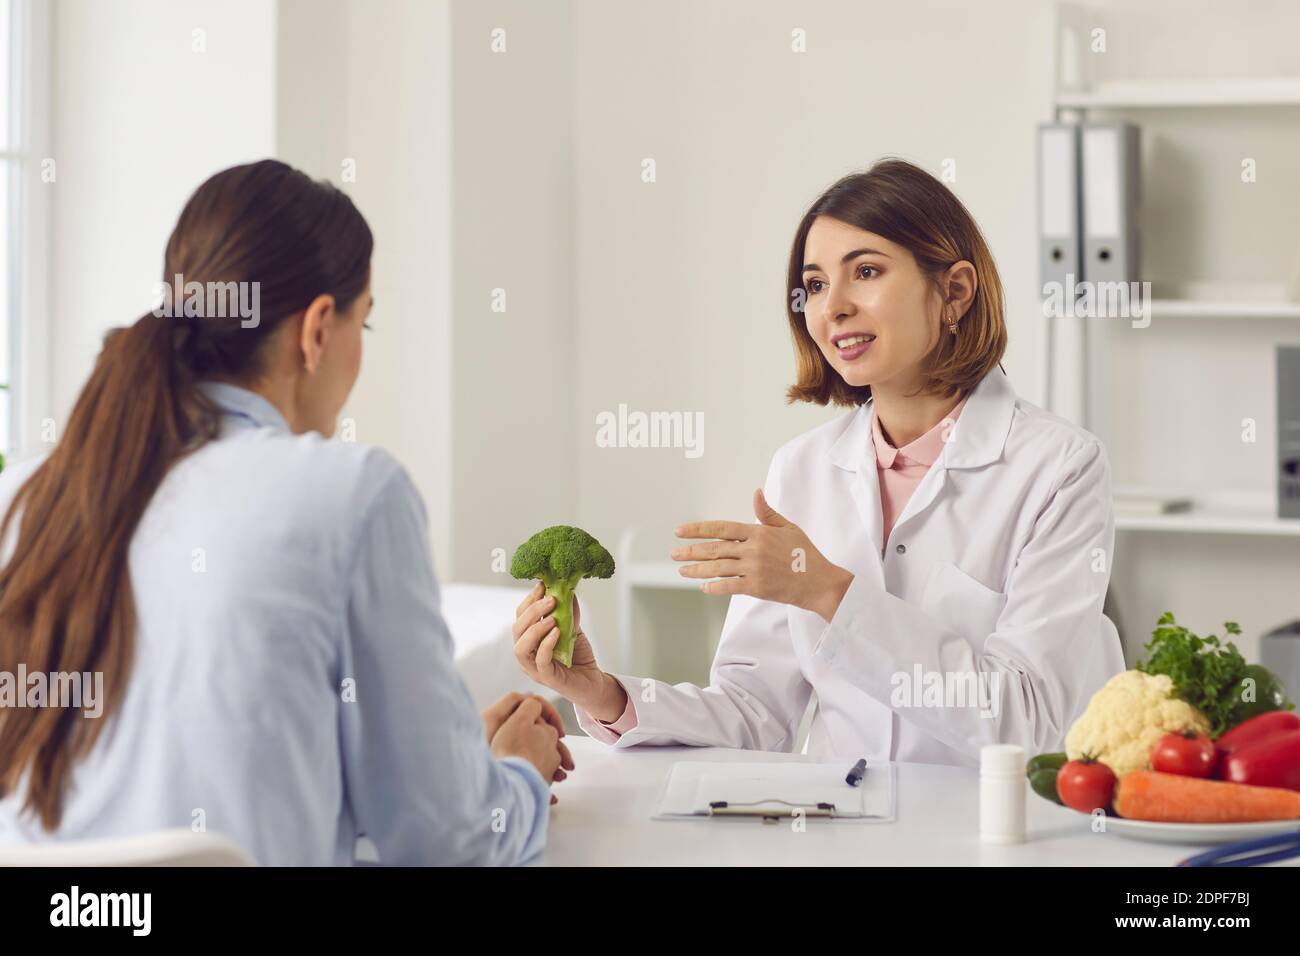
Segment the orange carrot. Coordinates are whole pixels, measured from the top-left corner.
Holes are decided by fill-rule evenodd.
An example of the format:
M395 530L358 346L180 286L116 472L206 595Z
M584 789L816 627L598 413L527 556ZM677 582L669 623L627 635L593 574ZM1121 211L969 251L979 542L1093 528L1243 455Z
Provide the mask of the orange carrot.
M1300 819L1300 792L1280 788L1256 786L1149 771L1132 771L1119 780L1113 807L1120 817L1149 821L1185 823L1224 823Z

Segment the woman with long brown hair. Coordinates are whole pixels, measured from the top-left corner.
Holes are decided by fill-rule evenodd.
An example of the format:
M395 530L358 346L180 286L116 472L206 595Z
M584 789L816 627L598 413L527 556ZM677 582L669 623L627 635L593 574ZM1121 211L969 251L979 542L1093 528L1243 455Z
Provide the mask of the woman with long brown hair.
M1124 667L1116 628L1103 613L1114 535L1107 455L1094 435L1017 397L1000 365L1007 339L998 269L972 216L942 182L911 163L891 158L836 182L816 200L798 225L788 261L786 314L796 353L796 378L788 399L845 407L848 412L779 448L752 504L757 524L701 520L677 528L679 538L709 540L676 548L671 555L708 594L733 595L707 688L604 673L580 634L570 669L554 663L557 635L552 604L538 589L520 607L514 629L518 662L525 672L573 701L587 733L616 746L677 743L769 750L791 750L814 691L807 752L841 757L976 765L981 745L1014 742L1032 753L1061 749L1066 730L1097 688Z
M533 855L545 840L551 782L572 768L557 712L539 698L510 694L479 717L454 668L429 550L424 506L404 468L380 449L328 439L360 370L362 333L370 308L371 230L346 194L271 159L225 170L208 179L189 199L166 247L163 306L110 334L55 448L45 459L10 468L0 478L4 563L0 573L0 842L123 836L174 826L228 834L262 864L350 864L358 835L369 836L384 863L514 863Z

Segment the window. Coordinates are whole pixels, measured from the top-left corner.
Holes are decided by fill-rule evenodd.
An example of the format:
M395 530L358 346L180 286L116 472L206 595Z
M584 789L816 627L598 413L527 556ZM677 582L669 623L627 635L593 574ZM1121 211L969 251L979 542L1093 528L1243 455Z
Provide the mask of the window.
M0 0L0 233L0 453L9 456L29 441L23 423L26 406L44 407L43 392L47 377L44 358L45 259L45 214L47 199L40 187L46 172L44 154L38 151L45 139L48 80L45 59L33 53L48 49L48 16L44 0ZM38 335L31 334L36 321L41 323Z
M17 5L9 0L0 0L0 74L4 79L4 89L0 101L0 154L3 158L3 172L0 176L0 223L4 224L0 236L0 308L3 312L4 335L0 335L0 453L11 454L15 425L14 357L18 326L14 309L12 255L15 246L14 211L18 199L14 172L23 160L16 148L15 128L20 117L15 107L19 86L18 67L13 40L18 34L14 20L18 12Z

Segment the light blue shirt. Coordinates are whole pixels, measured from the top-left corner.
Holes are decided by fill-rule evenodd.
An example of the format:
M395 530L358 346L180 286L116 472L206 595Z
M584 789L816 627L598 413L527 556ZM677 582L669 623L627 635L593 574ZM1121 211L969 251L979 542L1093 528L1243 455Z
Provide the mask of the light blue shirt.
M358 835L368 836L385 864L512 864L528 859L545 844L550 788L529 761L493 758L470 694L454 668L451 639L440 610L422 500L404 469L381 449L293 432L275 406L253 391L208 381L203 387L225 410L221 437L173 466L148 506L130 546L129 565L138 616L128 691L89 755L76 765L59 830L47 834L30 815L19 815L22 788L0 801L0 843L118 837L173 827L202 828L231 836L262 865L351 865ZM38 461L8 468L0 478L0 508L5 508Z

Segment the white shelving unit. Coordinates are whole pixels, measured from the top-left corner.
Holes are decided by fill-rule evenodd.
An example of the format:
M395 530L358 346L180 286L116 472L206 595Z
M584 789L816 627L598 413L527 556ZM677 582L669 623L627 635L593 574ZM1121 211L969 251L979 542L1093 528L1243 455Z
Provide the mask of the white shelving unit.
M1266 494L1228 492L1202 497L1200 508L1188 512L1156 515L1124 514L1116 510L1116 530L1152 532L1170 532L1275 536L1300 536L1300 521L1276 517L1274 496ZM1150 493L1152 489L1132 489L1138 493Z
M679 572L681 564L667 559L654 559L645 555L646 547L640 540L642 531L634 526L624 530L617 548L618 573L614 576L619 588L618 599L620 667L626 669L632 664L635 645L634 629L635 617L635 596L639 591L699 591L700 580L682 577Z
M1245 301L1227 301L1153 298L1150 304L1151 317L1153 321L1161 319L1224 318L1263 319L1300 319L1300 303L1280 301L1259 302Z
M1250 107L1300 105L1300 77L1289 78L1152 80L1100 83L1087 90L1058 90L1055 102L1058 109L1131 109L1191 107Z
M1260 513L1243 513L1219 512L1209 506L1189 513L1154 516L1116 516L1116 529L1124 531L1175 532L1210 534L1281 536L1300 536L1300 520L1279 518Z
M1052 108L1057 122L1086 121L1092 111L1139 111L1145 109L1205 109L1275 107L1300 107L1300 77L1091 81L1085 44L1092 20L1086 7L1075 4L1057 4L1056 35L1057 67ZM1124 515L1117 507L1116 530L1139 532L1300 536L1300 520L1277 517L1276 493L1262 495L1244 491L1210 495L1192 495L1193 507L1189 512L1163 515ZM1284 285L1227 289L1194 284L1168 297L1152 296L1148 316L1153 325L1163 321L1213 319L1300 321L1300 303L1287 296ZM1077 398L1073 381L1063 390L1078 410L1056 409L1104 437L1104 408L1109 382L1099 357L1107 353L1106 323L1093 320L1048 318L1062 328L1050 328L1047 337L1047 403L1052 406L1058 367L1056 348L1062 340L1077 347Z

